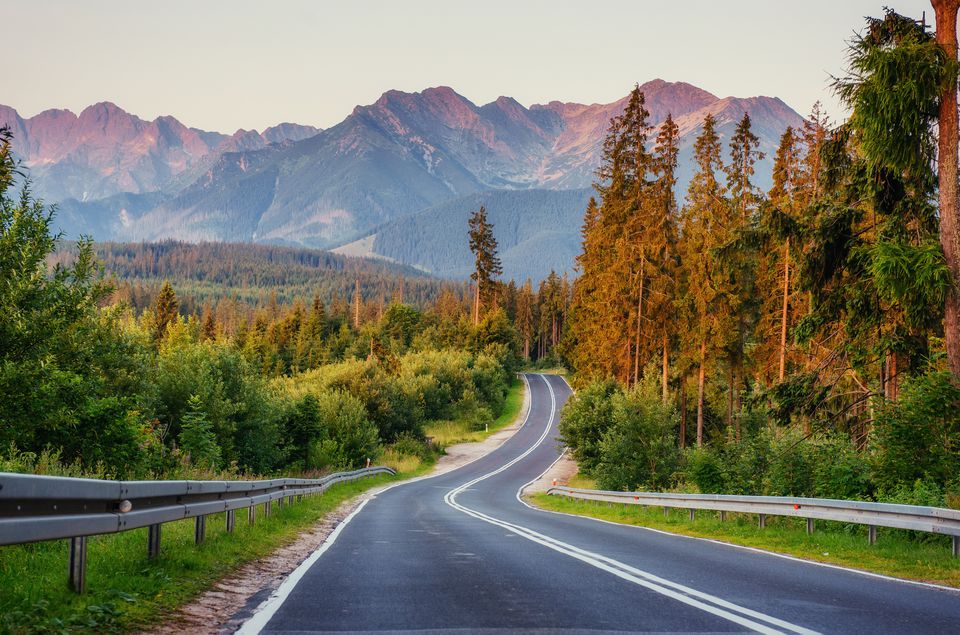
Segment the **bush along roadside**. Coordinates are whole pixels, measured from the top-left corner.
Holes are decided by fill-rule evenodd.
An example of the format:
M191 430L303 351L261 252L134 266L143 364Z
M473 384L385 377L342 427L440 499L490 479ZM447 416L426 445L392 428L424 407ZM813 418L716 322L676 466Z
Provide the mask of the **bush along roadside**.
M927 372L904 381L898 401L876 400L871 432L866 438L824 426L781 425L765 403L750 404L736 424L722 429L722 417L710 416L708 442L691 448L690 412L685 416L674 404L664 403L653 372L628 391L608 380L586 384L567 403L561 415L561 434L579 468L580 479L600 489L620 491L662 491L713 494L786 496L871 501L960 509L960 443L960 391L947 374L932 367ZM893 575L957 585L960 580L960 560L951 558L951 537L902 530L882 529L876 547L867 544L865 527L818 520L816 533L808 537L804 520L781 518L769 520L767 529L757 529L755 516L724 524L702 512L694 523L683 522L687 512L671 512L665 520L660 509L603 507L541 495L534 498L542 507L764 548L818 560L859 567Z

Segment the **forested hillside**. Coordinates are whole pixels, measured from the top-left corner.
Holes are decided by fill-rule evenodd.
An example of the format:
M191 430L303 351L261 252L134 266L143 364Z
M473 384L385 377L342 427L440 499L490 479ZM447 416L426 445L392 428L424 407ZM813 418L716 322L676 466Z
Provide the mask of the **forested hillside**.
M319 297L325 304L345 304L353 299L359 280L361 297L371 305L386 304L399 299L416 307L425 307L433 303L445 289L460 293L464 285L429 277L412 268L381 261L347 257L320 250L259 245L220 243L190 243L167 241L159 243L94 243L96 257L115 284L114 300L122 300L138 311L151 306L164 280L173 283L181 295L181 307L185 315L197 313L206 305L216 305L225 301L252 307L269 303L289 306L295 299ZM51 264L70 264L77 255L76 243L60 243L58 251L48 259Z

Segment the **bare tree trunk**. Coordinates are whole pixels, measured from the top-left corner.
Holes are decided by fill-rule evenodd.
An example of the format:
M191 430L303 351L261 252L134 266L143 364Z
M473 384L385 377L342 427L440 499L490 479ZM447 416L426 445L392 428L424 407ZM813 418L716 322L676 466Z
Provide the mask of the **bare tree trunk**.
M703 421L704 399L706 342L702 339L700 350L700 361L698 381L698 395L697 418L697 447L701 447L703 440Z
M360 308L361 300L360 283L359 279L356 279L355 286L355 295L354 318L354 324L356 329L360 329Z
M741 414L742 410L741 403L741 397L739 388L741 379L739 370L735 370L734 375L734 415L736 439L737 441L741 441Z
M728 394L727 425L732 427L733 421L733 409L734 387L734 367L732 361L728 370Z
M473 321L475 327L479 324L480 304L480 295L479 280L475 286L474 295L474 300Z
M783 382L785 375L786 343L788 323L789 276L790 260L790 239L788 238L785 246L784 269L783 296L781 323L779 365L779 369L778 378L779 382Z
M938 160L940 223L940 239L953 284L948 291L945 307L944 326L946 350L950 369L956 381L960 381L960 208L958 204L958 133L957 88L954 84L945 92L941 101L939 119ZM936 39L951 59L957 60L957 16L960 0L931 0L936 16Z
M681 419L680 423L679 446L681 449L685 448L686 436L687 410L686 403L686 376L681 377L680 396Z
M637 321L636 326L635 349L634 367L633 372L634 384L638 383L639 379L641 327L642 321L642 308L645 278L643 272L644 259L642 260L640 278L640 285L638 302L637 307Z
M662 403L667 405L669 396L668 393L668 336L664 332L662 340L662 375L661 379L662 387Z

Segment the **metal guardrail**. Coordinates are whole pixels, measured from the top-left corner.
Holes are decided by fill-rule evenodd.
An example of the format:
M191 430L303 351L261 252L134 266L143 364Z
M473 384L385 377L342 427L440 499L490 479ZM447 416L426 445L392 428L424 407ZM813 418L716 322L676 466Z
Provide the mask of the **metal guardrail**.
M663 507L665 515L672 508L688 509L693 521L696 509L719 511L721 520L725 520L727 512L757 514L761 529L766 526L766 515L806 518L808 533L813 533L815 519L867 525L869 544L875 544L877 537L877 527L904 529L952 536L952 552L954 557L960 556L960 510L886 503L824 499L763 496L713 495L667 493L623 492L579 489L562 486L554 486L548 489L547 494L590 501Z
M152 558L159 556L162 523L195 518L195 544L204 542L207 515L225 513L226 530L231 533L235 529L236 509L248 509L248 523L255 524L257 505L263 505L264 516L270 516L274 502L280 507L308 496L320 494L333 485L381 474L396 474L392 468L372 467L353 471L335 473L319 479L299 479L289 478L255 481L116 481L0 473L0 546L61 539L70 539L69 585L81 594L85 589L86 546L87 536L113 533L148 527L148 556Z

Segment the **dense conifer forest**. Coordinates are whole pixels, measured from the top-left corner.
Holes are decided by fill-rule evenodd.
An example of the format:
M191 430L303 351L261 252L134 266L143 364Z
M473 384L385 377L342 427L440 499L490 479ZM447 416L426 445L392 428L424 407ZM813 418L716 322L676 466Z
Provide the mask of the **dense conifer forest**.
M868 498L956 506L960 500L960 354L955 345L960 326L951 308L959 281L950 220L956 216L956 201L938 195L938 182L955 183L957 173L936 162L941 98L955 89L957 66L923 24L888 10L850 43L847 73L833 84L852 114L844 124L833 124L817 103L800 129L785 131L775 157L772 188L765 193L755 186L758 140L745 113L733 136L723 143L708 115L694 147L697 170L686 192L675 192L676 128L669 119L655 131L648 125L643 93L635 89L624 114L611 122L594 199L587 209L569 320L561 345L582 389L565 411L563 433L582 469L608 488L688 488L705 492Z

